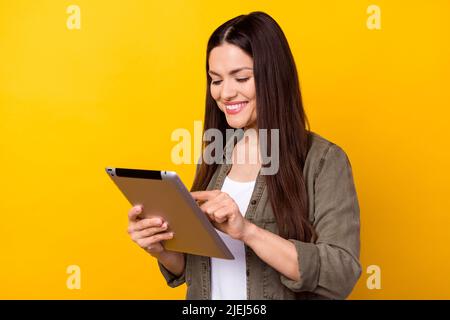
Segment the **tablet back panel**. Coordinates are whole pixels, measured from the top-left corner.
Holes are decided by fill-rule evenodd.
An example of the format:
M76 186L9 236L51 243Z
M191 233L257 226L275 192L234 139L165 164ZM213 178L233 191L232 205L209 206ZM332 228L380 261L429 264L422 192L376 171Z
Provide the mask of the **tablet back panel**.
M105 168L108 174L132 206L142 204L145 211L139 216L148 217L160 216L168 221L169 227L168 231L175 231L174 238L163 242L163 246L168 250L226 259L235 259L231 253L217 233L214 227L192 197L187 189L178 177L176 173L168 171L159 171L118 168Z

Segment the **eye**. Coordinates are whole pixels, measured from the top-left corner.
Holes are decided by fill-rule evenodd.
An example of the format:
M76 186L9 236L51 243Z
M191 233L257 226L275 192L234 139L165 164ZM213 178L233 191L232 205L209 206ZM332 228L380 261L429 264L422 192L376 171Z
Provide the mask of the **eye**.
M212 81L211 84L214 85L218 85L223 81L221 80L215 80L217 81Z
M239 82L245 82L250 78L246 77L248 78L241 78L235 79Z

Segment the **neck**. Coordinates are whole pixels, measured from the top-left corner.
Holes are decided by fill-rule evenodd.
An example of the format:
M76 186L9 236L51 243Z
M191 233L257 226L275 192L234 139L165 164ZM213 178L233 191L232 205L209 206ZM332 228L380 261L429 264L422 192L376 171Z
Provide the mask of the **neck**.
M244 137L250 138L251 139L255 139L257 142L258 136L258 132L257 128L256 121L254 123L248 126L244 127Z
M234 151L239 151L240 155L237 157L239 158L238 163L253 164L259 164L261 161L260 157L259 144L259 137L257 129L255 124L255 126L249 126L244 128L244 134L241 140L238 142ZM234 155L237 156L237 154Z

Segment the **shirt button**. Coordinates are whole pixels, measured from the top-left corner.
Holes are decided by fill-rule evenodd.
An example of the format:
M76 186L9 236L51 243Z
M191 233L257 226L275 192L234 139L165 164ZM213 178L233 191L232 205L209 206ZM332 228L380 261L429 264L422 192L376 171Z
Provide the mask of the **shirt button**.
M256 200L252 200L251 203L253 205L257 204L256 203Z

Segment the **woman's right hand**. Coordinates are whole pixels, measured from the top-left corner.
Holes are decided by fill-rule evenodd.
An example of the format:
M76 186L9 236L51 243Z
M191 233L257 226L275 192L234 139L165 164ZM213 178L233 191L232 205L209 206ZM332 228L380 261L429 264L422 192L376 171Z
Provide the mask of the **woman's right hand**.
M168 240L173 238L173 232L167 232L168 228L168 222L164 221L162 217L156 217L141 219L137 216L143 211L143 207L140 204L131 208L128 213L129 223L128 228L128 232L132 240L154 257L158 258L163 253L167 252L161 243L164 240Z

